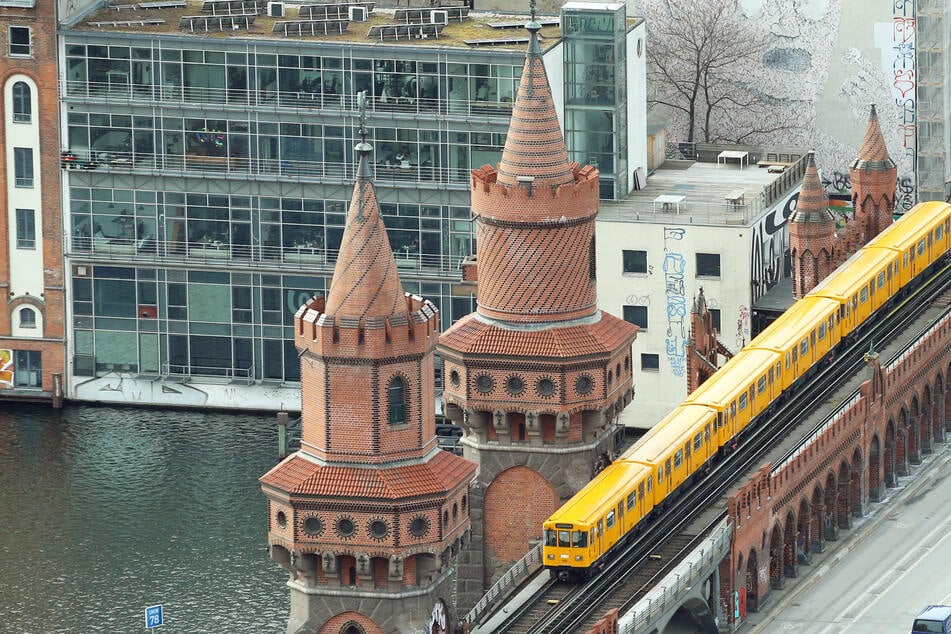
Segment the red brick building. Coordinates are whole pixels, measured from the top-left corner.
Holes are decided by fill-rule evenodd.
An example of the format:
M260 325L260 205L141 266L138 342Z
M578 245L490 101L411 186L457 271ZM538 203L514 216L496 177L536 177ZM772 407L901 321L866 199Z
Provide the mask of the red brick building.
M62 238L63 228L60 202L59 143L55 2L34 1L0 1L0 30L4 40L0 63L3 91L3 117L0 129L3 151L0 157L3 185L0 192L4 212L0 218L0 289L7 303L0 313L0 398L31 400L51 400L58 405L62 399L65 346L65 319Z
M804 176L802 187L796 210L789 219L790 249L793 271L793 296L800 299L830 273L891 223L896 202L897 168L888 154L874 105L871 109L865 135L857 157L850 167L852 194L852 215L842 227L837 229L835 216L829 211L829 202L820 181L813 156Z
M615 417L632 399L631 349L637 327L601 311L597 307L594 233L599 201L599 173L594 167L569 162L537 40L538 24L529 23L530 42L504 150L498 167L485 166L472 172L471 205L477 226L478 310L458 321L440 338L439 350L444 362L444 402L447 416L465 429L464 455L480 464L479 476L472 492L473 543L460 564L460 603L477 600L485 586L520 558L540 535L541 522L612 457L615 446Z
M302 448L260 478L268 503L270 556L290 572L291 606L289 632L352 633L417 632L420 624L430 621L430 632L448 631L452 620L437 617L453 611L451 562L469 537L469 487L476 465L438 448L435 434L434 351L439 333L438 311L430 301L404 293L380 213L368 165L371 147L363 141L355 147L360 155L356 183L331 287L326 298L314 298L295 314L295 342L302 360Z

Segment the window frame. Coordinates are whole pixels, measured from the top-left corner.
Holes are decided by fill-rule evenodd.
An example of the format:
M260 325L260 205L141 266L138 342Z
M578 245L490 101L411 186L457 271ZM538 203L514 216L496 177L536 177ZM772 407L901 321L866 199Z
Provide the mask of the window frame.
M16 220L16 243L18 249L36 249L36 231L35 210L28 208L16 208L15 212Z
M647 250L627 249L622 249L622 274L629 275L647 275L649 271L648 258Z
M14 157L15 187L20 188L33 188L35 185L35 178L33 148L14 147Z
M408 424L408 408L406 400L406 381L400 376L394 376L389 382L387 388L387 419L390 426L399 426Z
M648 306L644 305L628 305L626 304L622 306L622 315L624 320L628 322L636 325L643 331L648 330L649 318ZM638 321L637 320L642 310L643 314L643 324ZM631 313L637 312L639 315L629 314L629 308Z
M8 25L8 56L16 58L27 58L32 57L32 28L28 26L16 25ZM25 32L27 36L27 40L26 44L19 42L14 43L14 33L21 33Z
M641 371L659 372L660 368L660 355L655 353L641 353ZM647 363L647 361L653 361L653 364Z
M722 276L722 263L721 254L717 253L712 253L698 252L695 254L696 278L707 278L720 279ZM714 257L716 262L714 269L712 262Z
M22 307L19 312L19 328L35 329L37 327L36 312L32 307ZM25 319L28 315L29 317Z
M12 88L12 98L13 112L12 119L13 123L32 123L32 90L30 86L26 81L15 81Z

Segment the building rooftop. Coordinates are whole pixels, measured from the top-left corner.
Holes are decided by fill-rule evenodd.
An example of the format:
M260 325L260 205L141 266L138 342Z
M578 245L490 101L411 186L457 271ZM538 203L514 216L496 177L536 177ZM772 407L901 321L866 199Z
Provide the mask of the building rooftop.
M269 2L262 0L165 0L124 4L119 1L86 16L71 28L84 31L176 34L201 38L246 38L303 41L338 42L469 48L486 47L524 50L529 38L523 26L529 21L526 14L470 11L464 0L439 0L436 7L423 0L407 0L408 6L381 6L390 3L367 2L357 0L333 2L299 1ZM542 49L547 48L559 40L561 34L558 16L539 16ZM446 11L444 16L433 16L433 11ZM273 9L268 5L284 5Z
M695 160L669 159L648 175L646 186L633 192L620 201L602 201L598 218L602 221L629 222L654 222L717 225L750 225L799 184L804 173L806 150L800 149L726 146L698 143Z

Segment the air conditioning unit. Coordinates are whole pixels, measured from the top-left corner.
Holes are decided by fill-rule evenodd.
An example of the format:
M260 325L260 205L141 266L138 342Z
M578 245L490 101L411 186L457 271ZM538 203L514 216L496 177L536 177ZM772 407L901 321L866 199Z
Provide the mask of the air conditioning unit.
M448 11L442 10L432 10L430 16L430 23L438 25L448 25Z
M349 20L353 22L365 22L367 19L367 7L363 6L349 6Z
M280 18L285 17L285 6L284 2L280 1L272 1L268 2L267 9L267 16L275 18Z

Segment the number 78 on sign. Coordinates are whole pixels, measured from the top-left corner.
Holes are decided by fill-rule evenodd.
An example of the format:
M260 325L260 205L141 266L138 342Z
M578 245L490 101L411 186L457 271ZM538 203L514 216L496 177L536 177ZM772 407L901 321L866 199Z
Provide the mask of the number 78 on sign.
M146 623L146 627L150 629L164 625L163 624L163 609L162 605L154 605L156 606L147 607L145 611Z

